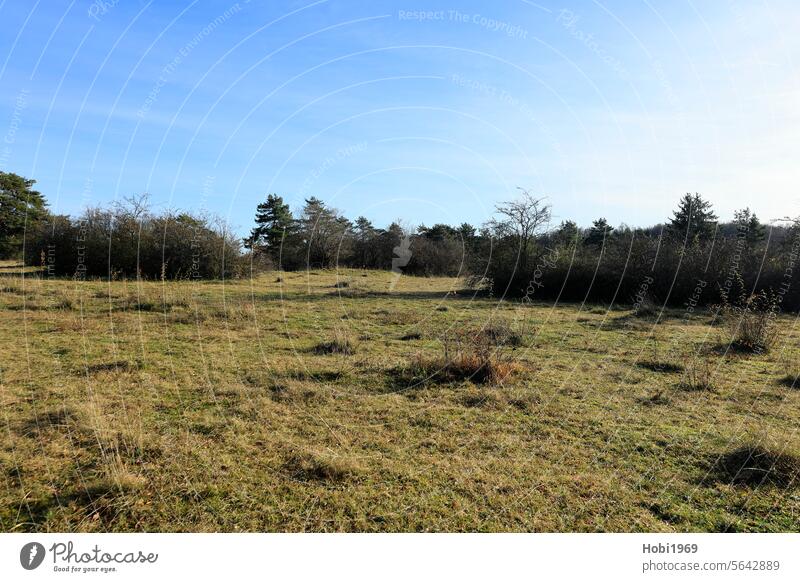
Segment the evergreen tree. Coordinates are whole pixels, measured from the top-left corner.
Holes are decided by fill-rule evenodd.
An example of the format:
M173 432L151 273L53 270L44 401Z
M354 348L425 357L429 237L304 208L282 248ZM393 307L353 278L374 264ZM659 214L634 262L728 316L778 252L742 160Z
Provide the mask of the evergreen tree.
M554 234L554 238L557 244L560 244L569 246L574 244L577 240L579 236L579 230L577 225L573 220L562 221Z
M368 219L360 215L355 221L353 228L353 257L356 262L356 266L362 268L374 268L375 264L375 240L378 235L378 231Z
M715 230L717 217L713 212L711 203L703 199L698 193L693 195L688 193L680 199L678 209L674 211L669 226L670 230L675 237L689 241L704 240L710 238Z
M255 220L256 226L252 229L251 234L244 242L246 248L267 254L276 264L280 261L281 246L285 239L293 234L296 228L296 224L289 207L279 195L269 194L265 202L260 203L257 207Z
M592 222L594 223L591 228L590 228L584 241L585 246L602 246L614 230L613 226L610 226L605 218L600 218Z
M431 227L420 226L417 230L418 235L433 241L442 241L448 239L453 239L458 237L458 230L449 225L438 223L440 224L435 224Z
M384 269L391 269L393 258L396 258L395 249L402 246L403 239L408 237L408 233L403 228L398 220L391 223L387 229L381 230L376 243L378 267Z
M457 229L458 236L462 239L462 241L466 244L472 241L476 236L477 232L476 228L472 225L464 221Z
M328 267L333 266L342 253L346 256L349 252L349 245L352 234L352 225L350 221L340 215L338 211L327 207L323 201L314 197L305 200L305 205L299 222L302 236L305 243L308 266L315 266Z
M0 172L0 258L9 258L15 256L22 248L25 231L47 216L46 203L44 198L39 192L31 189L36 182L13 173Z
M765 226L761 223L757 217L749 208L734 212L734 223L737 229L737 236L741 236L749 243L754 243L765 239L766 230Z

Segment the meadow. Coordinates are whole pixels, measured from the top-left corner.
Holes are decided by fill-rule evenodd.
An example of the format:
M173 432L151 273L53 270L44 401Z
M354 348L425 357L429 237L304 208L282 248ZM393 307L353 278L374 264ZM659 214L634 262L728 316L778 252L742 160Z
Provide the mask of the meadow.
M508 302L466 291L460 279L408 277L380 271L330 270L265 273L251 280L161 282L51 279L6 263L0 269L0 406L2 410L0 520L1 531L762 531L795 531L800 520L800 407L797 319L787 314L778 315L776 345L762 354L732 349L726 331L707 309L634 312L627 306ZM468 373L447 366L465 338L479 335L498 374Z

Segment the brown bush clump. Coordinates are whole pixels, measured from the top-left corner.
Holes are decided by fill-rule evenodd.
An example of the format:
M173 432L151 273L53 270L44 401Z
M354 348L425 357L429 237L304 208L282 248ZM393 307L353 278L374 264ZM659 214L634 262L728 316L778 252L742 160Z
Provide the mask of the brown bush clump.
M505 345L515 347L523 345L523 333L515 329L508 323L502 320L490 322L479 332L484 335L487 341L494 345L501 346Z
M450 332L442 338L442 354L434 357L417 356L412 360L409 371L415 376L432 377L443 382L468 380L474 383L487 384L500 384L520 368L517 363L511 361L492 345L490 337L480 331L467 330Z
M714 391L715 387L713 380L713 374L710 363L706 360L701 360L690 365L687 370L680 385L681 388L687 391Z
M775 319L779 305L779 300L774 292L763 290L754 294L747 295L740 275L736 273L736 280L739 290L738 295L733 299L727 293L722 293L722 302L719 308L723 323L728 330L732 347L740 351L755 353L767 352L774 344L777 338L777 330Z

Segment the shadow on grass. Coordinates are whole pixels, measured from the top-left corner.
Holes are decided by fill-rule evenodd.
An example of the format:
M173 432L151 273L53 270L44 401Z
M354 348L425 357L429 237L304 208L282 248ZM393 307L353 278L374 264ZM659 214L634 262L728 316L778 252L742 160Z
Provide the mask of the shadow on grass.
M731 342L729 343L720 343L710 346L706 349L707 353L722 356L728 355L747 356L756 356L765 354L768 350L756 348L736 342Z
M101 525L101 530L110 530L114 522L120 516L121 500L127 495L128 491L124 486L117 484L112 481L103 479L61 495L54 494L41 499L28 502L23 509L15 531L39 531L47 528L46 524L59 513L79 514L84 516L83 520L92 520L97 519Z
M786 489L793 489L800 486L800 458L792 453L769 449L759 445L746 445L725 453L712 461L709 474L710 480L724 484L753 488L761 486L773 486Z
M64 429L76 424L77 418L74 412L70 409L63 408L61 409L48 411L29 418L23 421L20 425L14 432L22 436L36 436L49 429Z
M87 365L78 369L77 374L95 374L105 372L115 372L119 371L124 372L128 372L141 369L142 365L138 362L132 362L128 360L118 360L114 361Z
M671 400L664 394L663 390L659 390L654 393L648 396L642 396L637 399L639 403L645 406L661 406L670 404Z
M300 369L302 370L290 370L281 375L286 378L303 381L335 382L340 380L349 378L348 372L343 370L327 370L315 371Z
M670 362L648 361L637 362L637 366L654 372L663 373L676 373L684 371L684 366L680 364Z

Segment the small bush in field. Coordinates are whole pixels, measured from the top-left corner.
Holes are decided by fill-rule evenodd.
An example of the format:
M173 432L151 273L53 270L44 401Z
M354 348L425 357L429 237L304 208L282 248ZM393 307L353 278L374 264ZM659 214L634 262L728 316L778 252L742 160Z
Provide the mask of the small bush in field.
M74 309L75 305L72 299L66 295L62 295L60 299L53 304L52 308L56 310L66 310L68 311Z
M715 389L713 381L713 375L710 364L706 359L700 362L696 362L687 368L681 386L684 390L691 391L712 391Z
M442 354L433 358L418 355L412 360L409 371L416 376L433 377L441 381L459 381L468 380L474 383L500 384L518 369L518 365L505 357L500 351L496 350L487 336L480 331L464 330L449 332L442 340Z
M515 329L507 322L501 320L499 321L494 321L490 323L479 332L485 336L487 341L494 345L501 346L506 345L516 347L523 345L523 334Z
M633 315L641 317L649 317L657 315L660 311L660 308L650 294L645 293L638 298L638 299L634 304Z
M732 299L726 294L722 294L722 303L720 307L720 313L724 325L729 333L731 346L739 350L756 353L762 353L768 351L774 344L777 338L777 329L775 319L779 304L778 298L773 292L764 290L754 294L748 295L744 292L744 284L737 272L737 280L740 292L736 298Z

